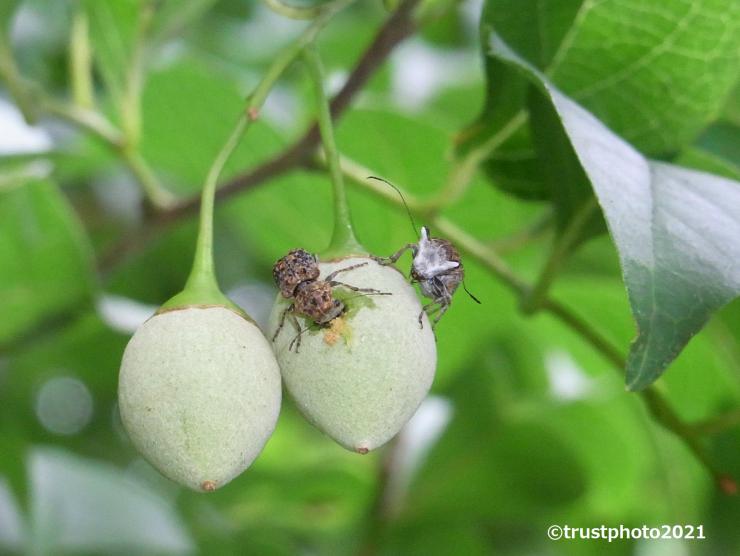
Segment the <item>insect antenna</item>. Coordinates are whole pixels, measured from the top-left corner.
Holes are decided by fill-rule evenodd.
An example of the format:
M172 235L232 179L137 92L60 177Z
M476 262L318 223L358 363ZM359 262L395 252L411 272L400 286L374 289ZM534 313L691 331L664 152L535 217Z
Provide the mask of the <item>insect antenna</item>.
M392 295L392 293L390 292L369 292L365 293L362 293L350 296L344 298L343 301L349 301L349 300L362 297L377 296Z
M469 291L464 281L462 282L464 290L476 303L481 304L483 303L473 294Z
M407 212L416 236L418 237L419 235L418 229L410 209L403 195L399 189L395 185L388 181L382 178L374 176L368 176L367 180L368 179L372 179L384 182L395 190L399 195Z
M344 312L348 311L350 307L346 304L353 299L364 297L376 296L393 295L389 292L368 292L366 293L361 293L353 295L343 298L343 303L344 301L345 307Z

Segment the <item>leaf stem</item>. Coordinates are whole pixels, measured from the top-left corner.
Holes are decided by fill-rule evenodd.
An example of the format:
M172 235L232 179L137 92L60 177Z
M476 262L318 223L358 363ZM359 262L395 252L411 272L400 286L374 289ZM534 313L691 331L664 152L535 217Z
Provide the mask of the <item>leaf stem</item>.
M530 292L521 299L521 310L526 314L531 314L540 309L550 287L557 274L573 248L580 238L581 233L598 206L595 196L593 196L580 207L569 221L567 226L557 237L553 245L546 262Z
M425 211L433 214L455 202L463 196L481 164L492 155L494 151L515 133L528 120L528 113L522 110L516 114L496 133L483 143L472 149L455 164L444 185L435 197L426 202Z
M304 55L314 87L317 103L317 118L333 188L334 208L334 228L329 247L321 256L326 259L330 259L356 253L366 253L365 249L360 245L355 236L347 200L343 174L335 139L329 103L324 89L322 64L315 47L312 43L304 50Z
M286 46L282 51L277 54L262 80L250 96L247 114L253 119L257 119L259 111L275 83L285 71L305 49L309 45L313 43L320 31L334 15L353 2L355 0L338 0L325 6L318 16L294 42Z
M120 103L120 112L122 129L128 147L132 149L138 148L141 134L141 97L145 74L144 59L147 43L147 38L154 14L154 7L152 2L144 2L138 14L136 34L136 39L126 73L126 81Z
M302 20L311 20L321 15L322 11L326 10L329 3L327 3L314 6L294 6L286 3L281 0L263 0L263 3L273 11L287 18Z
M491 247L473 237L450 221L442 217L437 216L427 223L432 226L464 253L472 257L485 267L496 277L522 299L531 294L532 288L514 272L498 253ZM679 437L710 474L718 486L726 493L731 493L736 486L734 480L719 471L714 465L701 442L696 429L682 420L654 387L639 392L654 420ZM547 311L575 332L608 360L621 375L625 372L625 357L612 343L605 338L591 325L559 302L548 297L544 292L539 306L541 310ZM344 157L342 171L352 182L379 195L401 209L401 200L381 190L378 186L366 177L375 173ZM423 215L418 203L408 205L411 210ZM399 187L405 196L409 195Z
M166 209L174 205L177 199L171 192L164 188L152 169L138 150L130 148L126 145L119 149L121 158L139 183L145 194L153 206L159 209Z
M26 123L31 124L36 122L38 115L29 88L20 75L12 53L9 37L4 29L0 29L0 76L6 84L8 91L20 110Z
M89 28L87 15L83 7L79 7L73 17L70 39L70 58L69 65L73 100L75 105L85 109L91 109L94 104L94 98L92 76L92 56L89 38Z
M126 141L121 131L117 128L99 112L78 106L59 102L52 98L42 96L40 105L46 112L76 125L97 137L118 153L121 159L126 165L139 183L147 197L154 207L165 210L175 205L176 199L168 190L162 187L154 172L138 150L131 147Z
M525 246L541 239L547 234L552 227L554 220L554 213L551 207L546 207L536 219L521 229L512 233L512 234L499 237L490 242L490 246L501 255L520 249Z
M98 112L93 110L57 101L50 97L42 96L40 100L40 107L47 113L65 120L90 133L100 139L109 146L116 150L120 150L123 145L123 137L120 131L104 116Z

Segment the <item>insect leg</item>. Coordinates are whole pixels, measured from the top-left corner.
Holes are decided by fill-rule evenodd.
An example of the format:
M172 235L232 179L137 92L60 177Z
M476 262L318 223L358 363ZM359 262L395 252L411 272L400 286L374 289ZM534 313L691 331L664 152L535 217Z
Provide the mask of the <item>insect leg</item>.
M350 285L345 283L332 280L329 282L332 287L339 286L344 287L353 291L366 293L380 295L393 295L389 292L382 292L378 290L370 288L361 288Z
M343 272L346 272L355 269L359 267L365 266L369 263L363 262L365 263L360 263L349 266L335 271L328 275L324 281L331 282L335 276Z
M412 249L417 245L414 243L408 243L400 249L395 253L388 257L372 257L375 261L382 265L386 265L395 263L407 250Z
M291 323L296 330L297 334L291 341L289 345L289 350L290 352L294 346L297 354L301 343L301 338L304 331L301 327L297 319L294 314L291 314Z
M426 312L428 316L432 314L440 308L438 307L431 311L429 311L429 308L438 303L437 301L433 301L423 306L418 318L418 323L419 321L420 328L423 328L423 316Z
M452 300L446 300L441 303L436 316L432 324L433 331L439 321L448 309L451 303L449 302Z
M278 326L271 340L273 342L275 341L278 335L282 328L283 328L286 316L289 312L293 310L294 306L295 305L291 304L282 311L279 322Z

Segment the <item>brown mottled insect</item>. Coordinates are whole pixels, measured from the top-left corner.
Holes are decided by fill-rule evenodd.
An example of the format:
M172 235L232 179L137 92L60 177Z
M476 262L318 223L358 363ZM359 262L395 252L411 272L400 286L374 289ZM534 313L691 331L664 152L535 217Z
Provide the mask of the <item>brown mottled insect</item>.
M336 270L322 280L318 278L320 273L316 256L302 249L294 249L277 261L273 268L273 278L283 297L293 301L281 314L278 326L272 338L274 343L288 315L298 335L289 343L289 351L295 345L297 352L301 342L302 330L297 320L297 316L305 317L320 326L326 326L345 312L346 306L343 302L333 297L332 288L339 286L369 295L392 295L370 288L360 288L334 280L337 275L366 265L368 263L360 263Z
M412 251L413 259L410 275L412 283L419 283L422 294L426 297L432 299L431 303L424 305L418 319L421 327L423 314L427 313L430 318L437 313L431 325L434 329L451 304L452 297L461 282L465 291L477 303L481 303L472 293L468 291L464 283L464 268L458 251L448 240L430 237L429 230L426 226L422 226L419 242L415 243L408 243L388 258L376 259L382 264L388 264L395 263L408 249ZM399 193L416 232L416 226L407 204L400 191L391 183L381 178L371 176L367 179L376 179L389 185Z

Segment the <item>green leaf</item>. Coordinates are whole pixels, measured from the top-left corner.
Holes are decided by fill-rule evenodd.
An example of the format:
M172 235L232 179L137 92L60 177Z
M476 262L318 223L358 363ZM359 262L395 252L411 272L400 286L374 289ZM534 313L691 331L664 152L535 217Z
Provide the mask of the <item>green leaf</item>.
M199 19L216 3L216 0L160 0L157 5L157 11L152 26L152 35L156 40L164 41Z
M740 183L726 179L658 162L650 162L641 172L639 185L631 196L644 209L651 210L652 214L647 213L641 230L635 230L623 219L630 214L632 203L616 205L609 219L612 223L612 232L619 247L639 334L631 349L627 364L627 386L633 390L642 389L655 380L695 333L702 328L713 312L740 294ZM616 179L599 194L605 206L619 198L631 184L623 179Z
M596 2L577 0L546 2L535 0L486 0L481 22L484 50L489 32L493 30L522 57L549 77L561 90L593 113L614 131L646 154L663 155L672 153L689 144L705 125L716 117L740 74L740 3L711 0L667 0L655 6L629 2ZM482 114L463 136L460 149L464 151L494 135L521 110L526 109L526 85L518 74L495 59L486 58L488 98ZM498 187L526 199L548 197L537 193L548 189L546 174L523 130L497 149L485 169Z
M16 9L20 2L20 0L4 0L0 5L0 35L6 33L12 20Z
M0 319L0 342L5 342L31 328L41 320L75 306L91 296L95 283L89 242L74 213L57 187L46 179L31 179L23 185L0 191L0 306L5 314L14 316L8 319Z
M612 237L618 250L632 309L638 328L638 336L631 347L627 364L627 387L633 390L643 389L657 379L695 333L701 329L712 313L740 293L740 183L731 180L646 159L591 114L560 92L538 71L516 54L496 35L492 33L490 43L491 55L521 72L538 87L551 103L560 119L562 127L595 191L606 217Z
M676 160L678 164L718 174L736 180L740 180L740 125L727 121L721 121L712 125L702 133L695 143L685 150Z
M127 76L139 31L139 19L141 4L141 0L119 0L113 1L83 0L83 4L89 19L89 31L92 48L96 65L107 87L114 96L119 99L123 96L126 86Z
M735 125L740 125L740 82L738 82L733 90L730 94L721 114L722 119L727 121Z
M585 2L576 19L580 24L569 32L550 68L549 75L572 98L592 111L610 127L642 151L650 154L670 152L687 143L719 111L740 73L740 3L711 0L666 0L657 5L623 2Z
M497 149L482 166L486 174L497 187L503 191L521 199L534 201L547 200L551 198L550 184L546 182L546 171L538 159L536 151L532 143L532 134L529 127L522 127Z
M492 27L505 41L523 57L542 70L550 66L566 35L584 22L575 20L586 8L584 0L561 0L557 2L543 2L539 0L486 0L481 22L482 31L486 36Z
M587 176L579 162L576 154L566 135L562 133L562 126L558 115L551 103L540 94L532 90L528 96L528 104L530 115L534 124L532 129L536 150L544 171L544 179L548 187L555 214L557 229L562 232L576 219L581 211L588 210L593 213L579 230L573 244L589 236L604 232L603 220L597 211L593 211L593 192Z
M198 61L186 58L176 64L149 76L142 96L143 126L141 149L143 154L163 175L168 187L179 194L190 194L199 192L210 166L229 135L245 106L244 94L233 80ZM262 161L283 145L274 132L263 120L251 128L230 159L224 172L223 181L235 173Z

